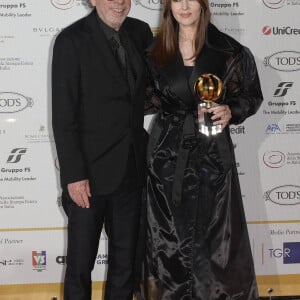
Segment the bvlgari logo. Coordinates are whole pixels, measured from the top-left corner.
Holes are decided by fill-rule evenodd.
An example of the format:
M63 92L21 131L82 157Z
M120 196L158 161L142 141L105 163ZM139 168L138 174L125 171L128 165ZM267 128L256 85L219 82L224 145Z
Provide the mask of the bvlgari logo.
M136 5L140 5L145 8L147 9L154 10L162 10L163 2L163 0L134 0L134 2Z
M65 10L69 9L73 7L75 3L75 0L51 0L51 4L55 7L59 9Z
M19 93L9 92L0 92L0 113L13 113L21 111L27 108L28 107L32 107L33 105L33 100L30 98L23 95Z

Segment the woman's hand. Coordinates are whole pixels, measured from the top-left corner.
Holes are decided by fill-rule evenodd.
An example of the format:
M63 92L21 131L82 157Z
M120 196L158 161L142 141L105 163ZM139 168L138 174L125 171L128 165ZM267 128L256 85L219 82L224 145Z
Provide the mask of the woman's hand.
M213 113L213 115L211 119L214 121L213 125L220 125L222 126L222 130L228 125L231 118L232 118L231 111L228 105L218 105L207 110L207 112L212 113Z

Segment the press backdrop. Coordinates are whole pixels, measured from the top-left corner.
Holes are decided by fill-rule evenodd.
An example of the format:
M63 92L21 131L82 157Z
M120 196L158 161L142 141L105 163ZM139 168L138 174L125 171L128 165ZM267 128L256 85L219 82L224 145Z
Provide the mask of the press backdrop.
M22 289L30 289L40 283L62 283L65 266L66 244L66 219L62 211L58 178L59 170L51 127L51 84L50 80L52 49L55 37L64 27L89 13L91 9L85 0L0 0L0 284L0 299L8 299L6 294ZM214 23L222 30L250 48L254 54L259 72L265 100L258 113L241 125L230 127L237 158L237 164L259 286L261 296L273 290L272 295L291 295L300 294L300 187L299 177L300 163L300 26L300 0L211 0L210 5ZM159 24L162 0L134 0L130 14L149 23L155 33ZM93 274L94 281L104 282L107 263L107 238L103 233ZM151 117L145 120L146 128Z

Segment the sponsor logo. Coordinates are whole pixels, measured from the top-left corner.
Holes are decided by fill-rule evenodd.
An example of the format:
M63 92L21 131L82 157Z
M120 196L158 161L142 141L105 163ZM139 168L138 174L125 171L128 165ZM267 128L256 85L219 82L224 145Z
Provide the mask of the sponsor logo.
M244 125L241 125L237 126L231 126L230 129L230 133L233 134L245 134L245 127Z
M163 0L134 0L134 3L143 7L144 8L151 10L162 10L163 2Z
M56 8L62 10L66 10L70 9L75 6L84 6L91 7L91 6L87 0L50 0L50 3Z
M293 87L294 82L280 82L277 87L274 93L273 97L282 97L286 96L289 89Z
M66 263L67 256L57 256L56 259L56 263L60 265L65 265Z
M296 123L288 123L279 126L278 124L270 124L266 126L265 133L268 134L300 134L300 124ZM282 114L287 115L285 114L292 115L300 114L300 110L294 109L296 110L292 110L284 111L285 110L274 112L276 111L270 113ZM264 112L265 114L265 109Z
M273 54L264 58L264 64L266 67L270 67L274 69L279 71L288 72L299 71L300 69L300 52L296 51L281 51Z
M11 168L1 167L0 172L0 174L3 174L3 177L0 177L0 182L19 182L24 181L28 182L30 181L34 181L38 178L28 175L32 172L31 167L27 166L16 166ZM23 155L27 155L27 148L15 148L13 149L12 149L6 161L7 164L19 164L22 159Z
M25 135L25 139L27 142L28 143L50 143L54 142L54 137L52 132L48 132L45 126L44 125L40 125L38 129L26 132Z
M265 6L271 9L279 9L286 5L287 6L293 6L300 5L300 0L264 0L262 1Z
M220 3L212 1L210 1L210 6L211 12L213 16L222 17L240 17L245 15L245 11L241 10L241 3L237 1L232 1L230 4L229 2L223 3L225 2ZM228 29L227 27L227 32L231 30L231 33L238 33L238 28L234 28Z
M285 154L279 151L270 151L263 154L263 161L265 165L271 168L279 168L285 165L286 163L286 158Z
M21 8L26 8L26 3L21 3L17 4L0 4L0 9L7 9L9 10Z
M45 270L46 270L47 262L46 255L46 251L32 251L32 264L33 270L38 271L36 272L41 272Z
M294 185L282 185L284 186L279 186L265 192L263 198L264 196L265 201L270 201L274 203L274 204L283 205L296 205L300 204L300 186Z
M283 247L273 248L269 248L268 251L269 257L272 259L282 259L283 264L295 264L300 263L300 242L284 242L282 246ZM264 250L264 244L262 244L262 250ZM284 234L284 232L281 233Z
M269 26L264 26L262 30L263 34L266 35L271 35L272 31L272 28Z
M7 160L7 163L18 163L21 159L22 156L27 152L27 148L14 148L11 152Z
M284 153L280 151L268 151L264 153L263 157L263 161L266 166L270 168L280 168L286 165L291 166L299 166L300 164L300 152L290 152Z
M236 1L231 3L220 3L211 1L210 3L210 7L213 8L219 8L223 9L230 8L238 8L240 5L240 3Z
M283 256L283 263L285 264L289 264L300 263L300 242L284 242L283 245L284 253L287 254Z
M55 27L52 26L48 27L34 27L32 28L33 32L39 34L40 37L51 37L55 36L63 30L63 28L61 27Z
M17 207L21 207L26 205L33 205L37 204L37 201L35 200L28 200L23 197L25 196L0 196L0 208L3 209L13 209Z
M15 266L19 266L24 265L24 259L9 259L5 258L7 259L0 258L0 267L3 266L1 267Z
M268 125L267 126L267 127L265 131L267 133L274 133L281 132L281 130L278 124L270 124Z
M269 8L274 9L278 9L282 7L285 3L286 0L263 0L264 5Z
M19 93L9 92L0 92L0 113L12 113L19 112L26 109L26 108L34 106L33 105L33 100L30 98L23 95Z
M104 265L108 264L108 254L98 254L96 258L96 264L99 265Z
M298 28L293 28L289 26L280 27L276 26L277 27L264 26L262 30L262 32L263 34L268 36L269 35L299 35L300 33L300 29Z
M64 10L69 9L73 7L75 3L75 0L52 0L50 1L53 6L59 9L60 9Z
M0 57L0 71L9 71L22 68L23 69L28 69L26 68L31 67L34 65L33 61L28 60L20 57Z

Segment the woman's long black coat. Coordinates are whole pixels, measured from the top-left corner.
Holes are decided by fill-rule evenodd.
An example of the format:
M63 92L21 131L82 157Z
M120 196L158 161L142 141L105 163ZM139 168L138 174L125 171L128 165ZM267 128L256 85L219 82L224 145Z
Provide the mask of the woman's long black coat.
M197 132L196 105L198 100L192 89L195 82L202 73L212 73L223 79L227 76L226 91L223 96L223 103L229 105L232 113L231 123L238 124L256 112L263 100L254 59L249 50L218 30L210 23L205 45L197 59L188 81L180 53L173 63L165 67L157 67L150 63L150 71L155 89L152 100L148 105L149 110L154 109L158 110L150 136L148 152L149 162L149 172L147 180L147 225L146 246L147 252L145 296L147 300L180 300L257 299L257 289L252 257L232 144L228 128L218 135L209 138ZM228 77L229 68L233 71Z

